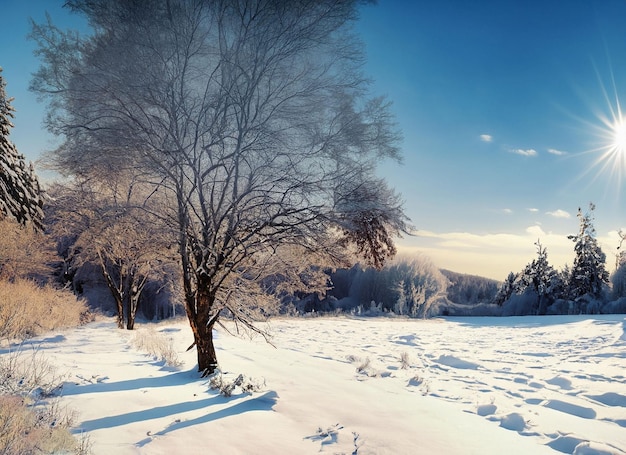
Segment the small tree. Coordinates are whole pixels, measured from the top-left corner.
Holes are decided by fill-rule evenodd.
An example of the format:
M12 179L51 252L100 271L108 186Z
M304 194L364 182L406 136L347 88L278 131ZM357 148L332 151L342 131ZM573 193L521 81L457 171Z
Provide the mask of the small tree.
M87 262L97 263L116 305L118 327L133 330L141 296L148 279L161 279L166 275L165 266L168 262L167 244L173 244L174 239L168 236L161 221L151 210L152 200L148 200L145 189L133 177L118 174L109 176L105 184L100 181L84 180L63 186L57 185L51 188L52 201L48 216L50 229L61 242L66 238L64 255L75 268Z
M0 217L7 217L15 219L18 223L25 225L29 223L37 230L43 230L43 200L38 179L35 174L33 164L26 165L24 156L18 152L15 146L8 138L10 130L13 126L10 119L14 117L14 109L11 105L12 98L7 98L5 91L5 84L2 74L2 68L0 68Z
M580 225L578 234L567 237L574 242L575 259L571 271L571 276L569 284L570 297L575 300L585 295L589 295L594 298L600 298L605 288L609 281L609 275L605 268L606 256L602 251L595 237L595 229L593 225L593 212L596 206L590 202L588 212L583 214L582 209L579 207L577 216L579 220Z
M541 315L545 314L548 306L558 297L556 294L560 289L558 272L549 264L547 257L547 249L541 245L539 239L535 244L537 248L537 258L527 265L520 275L515 293L522 294L526 292L531 292L537 296L536 305L531 310L533 313Z
M506 279L502 284L494 298L494 303L499 306L502 306L515 292L518 286L518 282L519 274L514 273L510 272Z

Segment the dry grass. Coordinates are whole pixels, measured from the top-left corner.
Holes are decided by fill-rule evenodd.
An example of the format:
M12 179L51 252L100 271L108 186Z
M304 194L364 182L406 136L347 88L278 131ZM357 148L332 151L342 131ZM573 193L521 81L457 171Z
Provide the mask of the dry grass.
M400 357L401 369L409 369L411 365L410 357L408 352L404 351L400 354Z
M62 417L58 410L48 406L42 407L26 403L23 397L11 395L2 395L0 399L0 455L11 455L60 454L85 454L89 451L85 450L86 442L76 440L69 430L70 422Z
M175 368L182 366L182 362L179 358L172 339L164 335L151 328L142 328L135 331L130 343L135 347L153 357L157 360L165 363L165 365Z
M22 340L60 328L76 326L83 322L88 312L85 302L76 298L70 291L55 288L51 286L41 287L31 281L23 279L18 279L13 282L5 281L0 281L0 338L11 340Z

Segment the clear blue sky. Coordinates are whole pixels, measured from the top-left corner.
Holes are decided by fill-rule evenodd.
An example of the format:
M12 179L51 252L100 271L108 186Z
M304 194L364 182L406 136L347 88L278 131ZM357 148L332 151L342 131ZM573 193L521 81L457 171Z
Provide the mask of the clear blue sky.
M511 271L518 271L536 256L534 242L539 238L548 249L548 259L558 268L573 261L573 243L565 237L578 231L577 207L597 203L595 227L612 271L618 230L626 224L624 185L626 167L617 160L598 161L612 140L602 119L613 119L620 98L626 101L626 0L438 0L426 1L380 0L377 5L364 7L356 29L367 47L366 73L373 78L373 93L388 95L403 135L404 165L384 164L380 171L403 196L407 212L417 229L416 235L398 242L403 250L425 252L440 267L502 279ZM0 65L17 113L11 139L29 159L37 159L41 151L51 147L51 139L41 128L43 108L27 89L31 74L39 65L32 54L33 43L26 40L30 17L41 22L48 10L55 24L76 27L80 24L61 8L62 0L0 0L4 39L0 47Z

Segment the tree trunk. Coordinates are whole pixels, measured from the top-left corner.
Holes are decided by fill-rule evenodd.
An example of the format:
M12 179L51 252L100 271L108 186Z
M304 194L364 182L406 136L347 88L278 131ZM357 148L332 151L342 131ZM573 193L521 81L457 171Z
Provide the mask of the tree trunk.
M198 327L197 335L194 333L196 345L198 361L198 371L202 373L202 377L205 377L215 372L218 366L216 354L214 345L212 332L214 324L209 324L207 325L202 325Z
M107 285L115 301L117 313L117 322L118 328L123 329L124 327L124 315L123 308L124 310L123 296L122 292L118 288L113 278L109 272L108 267L108 262L102 252L98 250L97 254L100 260L101 269Z
M199 290L193 298L193 303L187 300L187 313L192 331L194 336L194 343L197 350L198 370L203 378L214 373L218 366L217 358L213 341L213 328L218 319L219 314L210 318L211 310L214 306L215 298L212 294Z
M197 350L198 370L203 378L215 372L218 366L216 354L214 345L212 332L215 322L211 323L192 320L190 318L190 323L194 337L194 343Z
M127 318L127 322L126 327L127 330L134 330L135 316L130 314L129 314Z
M105 276L108 287L114 299L116 305L117 317L117 322L118 328L123 329L124 327L124 310L123 295L116 286L109 274L105 270Z
M140 298L147 281L147 275L134 275L129 276L128 287L127 291L130 297L129 302L127 318L127 329L133 331Z

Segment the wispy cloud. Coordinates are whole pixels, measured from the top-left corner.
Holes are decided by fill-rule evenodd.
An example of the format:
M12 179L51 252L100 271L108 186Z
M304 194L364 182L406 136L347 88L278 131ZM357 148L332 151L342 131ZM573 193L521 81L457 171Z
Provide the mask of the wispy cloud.
M488 134L481 134L480 136L480 140L484 142L492 142L493 140L493 136Z
M552 216L556 218L569 218L572 216L568 212L561 209L556 209L558 210L546 212L546 214Z
M511 152L512 153L523 156L533 157L538 155L537 151L533 149L512 149Z
M567 154L567 152L555 149L550 148L546 150L548 151L548 153L559 156L562 156Z
M527 210L530 212L535 213L539 211L539 209L535 208L528 208Z
M502 212L506 214L512 214L513 212L513 210L509 208L506 208L502 209Z

